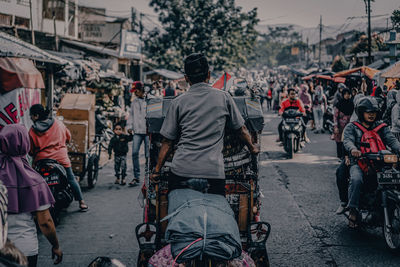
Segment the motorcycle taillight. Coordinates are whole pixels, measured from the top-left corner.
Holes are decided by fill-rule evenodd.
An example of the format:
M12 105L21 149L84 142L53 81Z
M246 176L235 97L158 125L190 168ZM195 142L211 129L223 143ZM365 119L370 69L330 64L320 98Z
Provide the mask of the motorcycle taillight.
M44 171L43 176L49 176L51 174L49 172L45 172Z

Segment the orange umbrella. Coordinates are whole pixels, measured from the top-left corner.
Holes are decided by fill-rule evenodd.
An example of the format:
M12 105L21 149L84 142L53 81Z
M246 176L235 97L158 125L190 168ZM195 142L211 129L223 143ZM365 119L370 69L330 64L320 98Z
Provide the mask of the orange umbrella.
M364 67L360 67L349 70L342 71L335 74L334 77L342 77L347 76L351 74L356 72L360 72L367 76L367 77L371 79L373 78L375 74L379 72L380 71L369 67L363 66Z

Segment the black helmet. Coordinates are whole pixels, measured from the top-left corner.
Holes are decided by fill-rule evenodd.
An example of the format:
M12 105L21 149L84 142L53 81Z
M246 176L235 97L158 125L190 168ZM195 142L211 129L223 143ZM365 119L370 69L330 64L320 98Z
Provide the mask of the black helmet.
M368 112L379 112L379 107L378 103L375 98L371 97L365 97L361 99L360 99L357 104L355 110L356 108L356 113L358 117L358 119L362 121L364 119L363 114L363 113Z
M347 88L345 84L343 83L339 83L337 87L339 90L342 89L343 89Z

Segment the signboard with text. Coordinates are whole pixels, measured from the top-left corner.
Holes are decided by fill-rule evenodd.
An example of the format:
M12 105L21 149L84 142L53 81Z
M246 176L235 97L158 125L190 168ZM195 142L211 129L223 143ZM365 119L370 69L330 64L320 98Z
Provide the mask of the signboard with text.
M32 124L29 113L29 110L32 105L41 103L40 102L41 93L40 89L36 89L18 88L4 94L0 94L0 129L9 124L21 123L29 130Z

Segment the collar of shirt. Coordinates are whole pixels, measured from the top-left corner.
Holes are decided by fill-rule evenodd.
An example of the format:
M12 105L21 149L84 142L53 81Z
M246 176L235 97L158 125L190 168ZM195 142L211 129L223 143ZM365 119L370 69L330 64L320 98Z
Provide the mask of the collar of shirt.
M200 82L202 83L197 83L193 85L189 88L188 92L202 89L209 89L211 87L208 83Z

